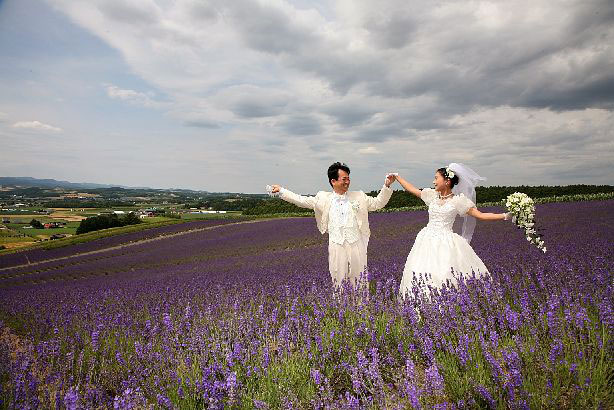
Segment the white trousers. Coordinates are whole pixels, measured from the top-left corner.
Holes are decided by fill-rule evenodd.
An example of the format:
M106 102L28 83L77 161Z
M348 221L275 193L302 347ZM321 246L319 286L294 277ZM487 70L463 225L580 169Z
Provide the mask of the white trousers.
M342 245L329 241L329 268L334 286L340 286L344 280L350 280L351 284L355 287L357 283L361 278L362 273L366 271L367 263L367 252L368 238L361 237L359 240L351 244L345 241Z

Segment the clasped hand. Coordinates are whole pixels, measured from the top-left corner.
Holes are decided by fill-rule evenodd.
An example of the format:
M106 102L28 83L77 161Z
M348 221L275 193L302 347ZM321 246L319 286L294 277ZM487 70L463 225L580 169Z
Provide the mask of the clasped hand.
M398 176L398 173L387 173L386 176L385 183L386 187L390 187L391 184L395 181L397 176Z

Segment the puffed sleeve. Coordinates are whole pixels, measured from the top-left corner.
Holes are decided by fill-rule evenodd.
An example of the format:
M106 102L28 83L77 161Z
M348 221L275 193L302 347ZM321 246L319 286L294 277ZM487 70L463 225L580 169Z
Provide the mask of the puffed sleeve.
M475 207L475 204L468 198L463 194L461 193L459 196L455 197L455 208L457 209L458 213L460 216L464 216L471 208Z
M434 189L430 188L425 188L421 190L421 199L426 203L424 204L429 205L436 197L436 192Z

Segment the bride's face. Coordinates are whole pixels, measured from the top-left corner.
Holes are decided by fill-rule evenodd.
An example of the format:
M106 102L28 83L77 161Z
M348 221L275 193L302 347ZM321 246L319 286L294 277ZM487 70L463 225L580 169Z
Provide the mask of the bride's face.
M438 172L436 172L435 175L434 182L433 180L434 189L439 192L444 191L449 187L449 183L447 183L446 179Z

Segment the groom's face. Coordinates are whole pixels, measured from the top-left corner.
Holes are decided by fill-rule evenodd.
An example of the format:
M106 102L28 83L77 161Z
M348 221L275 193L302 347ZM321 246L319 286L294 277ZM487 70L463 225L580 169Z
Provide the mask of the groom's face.
M336 180L332 179L331 181L333 188L336 192L345 193L349 189L350 183L350 178L348 173L343 170L339 169L338 172L338 179Z

